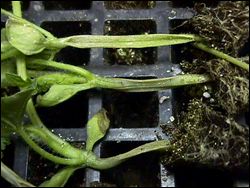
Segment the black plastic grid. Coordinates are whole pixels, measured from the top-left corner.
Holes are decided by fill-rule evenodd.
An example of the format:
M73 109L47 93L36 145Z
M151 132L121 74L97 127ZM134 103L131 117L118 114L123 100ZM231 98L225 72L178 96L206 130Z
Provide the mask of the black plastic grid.
M57 134L67 138L74 142L84 142L86 138L85 123L102 107L107 107L107 100L110 100L108 96L110 93L122 97L128 95L133 98L148 95L145 100L154 100L154 120L148 120L148 114L144 114L144 123L136 122L132 126L121 125L122 120L111 120L111 127L108 133L102 141L96 145L94 150L97 155L103 157L113 155L109 148L133 148L144 143L160 139L168 139L159 126L162 124L171 123L170 118L173 114L172 106L176 101L173 90L166 90L157 92L133 94L127 94L114 91L98 90L89 90L74 97L68 106L72 107L71 110L83 119L76 118L76 123L67 125L67 120L62 124L57 121L46 123L46 118L50 114L54 114L56 110L59 113L57 119L63 118L68 113L61 111L65 106L50 110L40 109L39 113L46 124ZM170 33L171 21L189 19L194 15L194 11L190 8L185 8L187 5L168 1L156 1L153 8L137 9L126 10L122 9L109 9L102 0L89 3L60 3L56 2L30 1L24 12L24 17L33 22L49 30L57 36L63 36L75 34L97 34L102 35L106 34L104 28L107 21L113 22L139 20L149 20L154 22L156 27L154 33ZM171 47L157 47L155 55L154 62L144 65L120 65L116 64L112 65L105 63L105 49L99 48L71 51L73 49L66 49L66 56L62 52L58 60L84 67L96 74L111 77L119 77L144 79L150 77L156 77L156 78L173 76L181 72L178 64L174 64L172 57ZM149 176L144 174L147 179L152 179L147 184L152 184L152 186L173 187L181 184L177 182L180 175L176 175L166 169L160 164L158 159L153 157L156 169L145 169L154 172ZM84 186L90 186L92 181L104 181L107 183L116 183L120 186L127 186L111 175L124 167L123 165L107 171L98 171L88 168L77 174L84 179ZM15 150L14 169L18 174L27 179L28 178L29 154L29 149L24 143L17 140ZM78 58L71 61L71 59L66 57L69 53L73 57L75 53L82 53L81 57L86 56L84 60ZM82 100L84 100L82 109L73 109ZM65 29L68 24L77 29L71 32ZM137 156L135 159L127 161L124 166L134 164L132 160L138 160ZM151 161L147 156L152 154L146 154L140 159ZM118 102L112 101L116 109L119 104L119 97ZM134 120L138 121L143 114L136 114L140 117ZM0 22L4 22L6 18L2 17ZM151 108L144 104L143 108ZM235 180L234 185L237 185L238 180ZM81 24L87 27L81 28ZM188 4L191 8L193 4ZM136 166L137 170L141 166ZM137 179L143 177L137 176Z

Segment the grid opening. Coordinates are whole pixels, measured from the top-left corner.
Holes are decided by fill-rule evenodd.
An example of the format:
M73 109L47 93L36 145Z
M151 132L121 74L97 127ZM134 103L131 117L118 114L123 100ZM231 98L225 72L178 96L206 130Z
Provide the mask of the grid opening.
M44 158L32 150L29 150L28 165L27 177L27 181L28 181L37 186L44 182L44 181L49 180L52 176L65 167L64 165L59 165ZM80 169L76 171L75 171L73 175L69 178L68 182L65 185L65 187L85 187L85 169ZM83 143L81 142L73 142L72 145L78 148L82 148Z
M103 90L103 107L108 111L108 115L110 119L110 127L115 128L146 128L155 127L158 125L159 119L158 95L158 92L131 93L122 92L110 90Z
M193 8L196 2L197 3L205 3L207 7L215 7L217 6L219 2L217 1L212 1L206 0L201 2L193 1L185 1L177 0L175 1L169 1L171 2L171 6L175 8Z
M42 22L41 27L47 30L57 37L66 37L74 35L82 35L91 34L91 26L90 22L86 21L73 21L75 22L67 21L61 21L57 22ZM56 54L55 59L57 61L78 66L86 65L89 63L90 57L90 50L89 48L85 49L82 49L70 47L66 47Z
M5 28L5 22L1 22L1 29L4 28Z
M123 9L127 10L132 9L151 9L155 7L156 3L155 1L105 1L104 4L106 9L108 9L112 10L112 9L116 10Z
M12 2L10 1L1 1L1 8L6 9L4 10L12 11ZM22 10L27 10L29 8L30 2L28 1L21 1L21 6Z
M44 1L43 3L45 10L79 10L90 9L91 7L91 1Z
M182 44L172 45L171 48L171 55L172 63L174 64L178 64L184 59L183 57L185 56L185 60L191 61L193 59L191 55L187 53L184 53L187 51L184 49L188 49L190 50L194 48L189 44L188 43L186 44ZM186 21L187 20L179 19L173 19L175 20L170 20L170 33L173 34L182 34L190 32L190 29L192 29L185 26L186 25L182 26L180 25Z
M110 64L111 65L115 64L122 65L139 65L154 64L156 60L157 54L157 48L137 48L139 49L131 48L104 48L104 63ZM106 20L104 26L104 34L107 35L126 35L147 34L145 33L151 34L156 33L156 24L154 20Z
M178 169L174 170L175 178L175 183L177 187L187 186L190 187L213 187L214 185L222 187L233 187L233 179L232 175L228 172L224 170L215 169L211 168L195 167L179 167Z
M101 176L100 178L101 182L108 183L112 185L116 185L118 187L160 187L160 170L159 159L160 155L158 152L142 154L138 156L134 157L115 167L111 169L101 171ZM147 142L122 142L118 143L114 142L104 142L101 147L101 157L109 157L117 155L131 150Z
M13 169L14 159L14 153L15 147L13 143L10 143L12 144L6 146L6 148L2 151L3 155L3 157L1 159L2 162L7 166L12 169ZM10 183L7 181L1 176L1 184L2 186L6 185L6 187L10 187ZM2 146L1 149L3 149ZM1 140L2 142L2 137Z
M39 116L44 124L49 128L81 128L85 127L86 124L88 119L88 99L85 92L79 92L68 100L54 106L50 107L37 107L37 111Z

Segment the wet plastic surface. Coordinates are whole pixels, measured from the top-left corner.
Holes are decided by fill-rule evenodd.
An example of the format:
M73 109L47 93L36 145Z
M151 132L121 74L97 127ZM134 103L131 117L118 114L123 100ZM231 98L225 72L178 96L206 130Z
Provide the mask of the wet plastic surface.
M38 112L45 124L56 133L75 142L84 142L86 138L86 133L85 124L91 117L103 107L107 108L111 117L111 126L106 136L95 148L95 152L98 156L105 157L110 156L121 150L131 149L144 143L160 139L168 139L162 131L159 125L169 123L172 115L173 117L173 106L178 98L174 96L175 92L168 90L146 93L128 94L115 91L99 90L90 90L81 93L60 106L52 107L52 109L39 109ZM171 21L189 19L194 15L194 11L184 5L167 1L156 1L155 6L149 9L133 9L129 10L119 9L109 9L107 5L105 6L103 1L98 1L79 5L79 3L66 3L34 1L30 1L24 12L24 17L50 31L56 36L61 37L79 34L91 34L96 35L113 34L105 31L105 24L110 21L113 27L119 27L116 23L125 22L131 22L132 26L134 20L147 20L153 23L150 32L155 33L170 33ZM144 79L150 77L155 77L159 78L173 76L181 72L179 65L174 63L173 52L172 47L159 47L153 49L155 55L152 55L151 62L145 64L127 65L122 65L108 62L108 58L107 49L98 48L86 49L76 49L68 48L61 51L56 60L84 67L96 74L111 77L137 78ZM90 186L92 181L100 181L121 186L127 186L125 179L120 179L111 174L123 172L124 177L134 174L135 184L140 186L144 186L143 181L147 180L147 185L155 186L168 187L180 186L185 184L192 185L198 178L205 177L203 186L217 175L212 173L206 172L202 174L196 173L196 169L187 169L184 174L180 172L170 172L161 165L157 156L153 154L147 154L145 155L136 157L115 168L104 171L98 171L87 168L76 176L82 176L83 182L82 186ZM21 142L17 141L15 149L14 169L18 174L27 179L28 177L29 155L29 150L27 146ZM221 184L231 186L243 182L236 179L234 183L231 179ZM130 116L126 111L130 109L134 113ZM1 17L1 24L5 21L6 17ZM186 174L191 174L192 178L185 178ZM152 109L143 115L145 109ZM121 108L122 103L126 103L124 108ZM144 159L144 164L137 163ZM146 172L152 172L150 175ZM127 169L126 173L123 169ZM111 108L114 109L111 113Z

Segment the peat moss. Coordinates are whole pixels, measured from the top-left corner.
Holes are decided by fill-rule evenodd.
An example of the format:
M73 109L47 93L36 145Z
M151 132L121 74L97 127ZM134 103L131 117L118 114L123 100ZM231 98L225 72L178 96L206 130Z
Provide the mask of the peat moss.
M199 50L183 44L181 51L183 59L179 60L182 70L187 74L195 73L198 74L209 74L213 81L208 83L191 86L183 87L181 97L186 100L183 100L185 108L176 113L175 122L171 125L162 126L166 134L169 135L172 147L168 150L166 155L163 159L163 163L169 167L174 167L179 165L188 163L226 169L245 169L249 167L249 127L237 123L235 119L249 111L249 77L248 72L230 63L205 53ZM219 3L217 7L211 8L207 7L204 3L196 3L195 8L197 15L174 28L175 32L180 33L195 33L205 38L210 46L249 63L249 51L245 57L240 57L239 54L249 41L249 6L247 2L229 2L227 1Z
M202 99L192 99L188 105L187 112L183 112L178 116L176 121L174 124L163 127L165 133L170 136L171 146L172 146L164 158L163 163L168 166L173 166L177 163L184 162L194 162L200 164L230 169L241 168L245 168L249 166L249 127L239 125L233 118L226 117L220 112L215 110L203 102Z
M194 28L194 32L206 39L209 43L211 47L213 47L230 55L237 57L240 50L244 45L247 41L249 37L249 6L247 1L221 1L216 8L212 8L206 7L205 3L197 3L194 7L198 14L191 19L187 22Z

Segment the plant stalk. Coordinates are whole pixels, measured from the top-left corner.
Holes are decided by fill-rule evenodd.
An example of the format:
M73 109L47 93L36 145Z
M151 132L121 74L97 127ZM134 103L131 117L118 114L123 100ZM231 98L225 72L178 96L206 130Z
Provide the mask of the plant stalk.
M249 64L248 64L237 59L226 54L215 49L211 48L204 44L197 42L193 43L194 46L202 50L218 57L232 63L237 66L242 68L248 71L249 73Z

